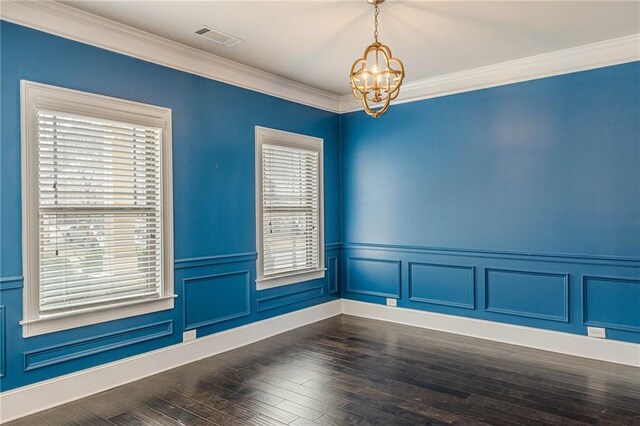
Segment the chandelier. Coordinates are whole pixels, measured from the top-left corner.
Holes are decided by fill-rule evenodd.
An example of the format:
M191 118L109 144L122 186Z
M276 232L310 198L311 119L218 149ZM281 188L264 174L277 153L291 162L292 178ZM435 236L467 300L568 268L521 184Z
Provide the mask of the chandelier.
M364 55L353 63L350 75L350 81L353 94L356 99L362 102L365 112L376 119L387 111L391 101L397 98L404 76L404 68L402 62L398 59L393 57L390 48L378 41L378 25L379 5L385 0L366 0L375 7L374 18L374 42L365 49Z

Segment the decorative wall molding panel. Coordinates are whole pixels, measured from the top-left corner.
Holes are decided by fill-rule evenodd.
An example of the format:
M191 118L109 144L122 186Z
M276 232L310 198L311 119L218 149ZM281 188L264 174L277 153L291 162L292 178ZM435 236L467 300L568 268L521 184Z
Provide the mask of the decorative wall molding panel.
M640 332L640 278L591 275L583 275L582 280L582 320L585 325L635 332Z
M595 43L500 63L412 82L404 83L399 96L392 104L397 104L422 100L531 80L608 66L636 61L640 60L640 34L636 34ZM362 109L361 105L350 95L340 96L339 112L344 113Z
M29 371L58 364L80 358L97 354L154 339L171 335L173 331L173 319L154 323L119 331L91 337L30 351L24 353L24 370Z
M44 2L11 0L3 2L0 16L5 20L95 46L212 79L314 107L338 113L355 111L363 108L349 95L340 96L292 81L143 31L55 2ZM619 38L515 60L417 81L405 83L395 104L420 100L596 68L640 60L640 34Z
M347 292L392 298L400 298L401 288L401 262L397 260L382 259L359 257L354 257L346 256L346 288Z
M444 305L471 309L475 309L475 289L476 283L474 266L467 266L414 262L408 262L408 297L410 301Z
M247 270L192 277L183 279L183 297L184 331L250 315L251 272ZM211 309L215 300L223 302L215 305L217 309ZM212 303L202 303L203 300L208 300Z
M549 320L567 322L569 321L569 274L563 273L551 273L536 271L514 270L485 268L485 311Z
M591 338L584 336L482 320L402 308L393 307L351 300L342 299L344 314L369 318L457 334L553 352L633 366L640 367L640 345L617 341Z
M324 283L310 288L300 288L299 286L295 286L291 291L285 294L281 294L270 296L265 296L257 298L257 312L263 312L298 303L320 297L324 295ZM260 292L261 293L268 293L268 290Z
M81 371L12 390L0 394L0 423L2 423L78 399L155 374L223 352L228 351L309 324L341 314L342 306L340 299L232 329L201 338Z
M0 291L15 289L21 289L23 286L23 282L24 280L23 276L12 276L8 277L0 277Z
M334 294L338 292L339 288L339 258L336 256L331 256L327 258L327 266L328 288L328 294Z
M4 377L5 373L6 357L6 323L5 306L0 304L0 378Z

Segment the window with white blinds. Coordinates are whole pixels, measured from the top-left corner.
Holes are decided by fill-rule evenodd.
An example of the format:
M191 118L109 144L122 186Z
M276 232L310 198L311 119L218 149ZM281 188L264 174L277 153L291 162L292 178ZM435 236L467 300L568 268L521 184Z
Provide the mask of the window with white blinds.
M141 304L174 296L167 294L165 259L166 224L164 219L166 174L163 169L163 139L165 135L163 121L146 125L138 121L138 114L131 113L129 122L127 111L116 110L118 120L109 117L115 102L111 101L108 110L95 110L95 105L88 105L85 114L77 104L71 112L64 103L49 100L28 105L32 118L31 140L27 141L34 156L32 176L37 180L32 196L36 197L34 216L36 222L31 242L37 249L37 262L28 285L37 286L37 298L29 315L34 322L67 315Z
M267 287L316 278L324 275L322 213L322 143L320 139L262 128L258 128L257 134L259 158L258 180L260 193L258 214L259 260L259 270L258 282Z
M38 110L38 173L39 189L40 313L54 313L119 301L161 296L161 212L160 129L115 122L54 111Z

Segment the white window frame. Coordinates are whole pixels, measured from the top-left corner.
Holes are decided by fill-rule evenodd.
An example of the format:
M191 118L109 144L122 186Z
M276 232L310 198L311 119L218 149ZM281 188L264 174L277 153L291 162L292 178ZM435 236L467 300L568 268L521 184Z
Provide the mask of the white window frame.
M324 278L325 274L324 219L324 182L323 139L315 137L279 130L263 127L255 126L255 144L256 216L257 275L256 284L258 290L262 290L316 279ZM262 195L263 189L262 174L262 146L266 143L315 150L318 154L319 162L318 166L319 192L318 196L319 206L319 212L318 219L319 223L318 262L318 268L312 271L292 272L291 274L264 278L263 241L263 204Z
M22 240L24 284L23 291L23 319L21 323L24 337L33 336L174 308L173 249L172 147L171 109L27 81L21 79L22 204ZM161 128L161 172L163 201L161 211L163 223L162 244L162 273L161 294L159 298L118 303L57 314L41 316L39 310L39 242L38 219L38 168L37 109L48 109L74 114L153 127Z

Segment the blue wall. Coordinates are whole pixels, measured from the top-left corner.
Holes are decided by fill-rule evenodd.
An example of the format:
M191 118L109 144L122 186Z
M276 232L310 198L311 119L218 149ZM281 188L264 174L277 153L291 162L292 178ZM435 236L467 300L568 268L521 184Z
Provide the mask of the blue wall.
M640 343L640 62L627 64L394 106L376 121L359 111L341 116L341 141L343 148L344 297L383 304L386 297L399 298L398 306L582 334L586 334L586 325L606 326L609 338Z
M340 152L338 115L203 78L1 21L1 55L0 236L0 374L4 374L1 386L5 390L180 342L185 329L197 328L201 336L337 298L337 273L340 236ZM176 306L172 310L25 339L21 337L22 302L19 79L24 79L167 107L173 111L173 139L175 276ZM255 282L254 130L257 125L322 137L325 143L325 234L328 271L325 279L256 292Z
M182 331L195 328L201 336L342 297L383 304L386 297L399 298L398 306L583 334L587 324L607 327L609 338L640 343L640 63L635 63L395 106L377 121L359 112L342 116L231 86L0 21L1 86L0 175L0 371L2 391L181 342ZM168 107L173 110L175 273L176 309L25 339L21 337L22 302L19 79L30 80ZM254 125L270 127L322 137L325 141L325 199L326 279L257 292L255 286Z

